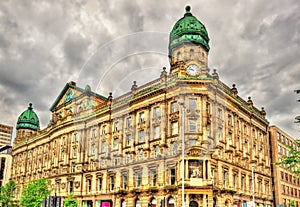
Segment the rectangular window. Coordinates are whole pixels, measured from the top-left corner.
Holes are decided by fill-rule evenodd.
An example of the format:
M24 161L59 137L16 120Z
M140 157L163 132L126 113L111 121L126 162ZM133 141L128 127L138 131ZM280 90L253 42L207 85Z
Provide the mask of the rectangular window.
M178 103L176 102L172 102L171 105L171 113L177 112L178 110Z
M102 177L99 177L98 180L98 191L100 192L102 188Z
M93 129L92 132L92 137L95 138L96 136L96 129Z
M127 174L123 174L122 177L122 185L123 189L127 189L128 183L128 175Z
M218 118L222 120L223 118L223 113L221 108L218 108L217 114L217 118Z
M170 183L171 185L175 185L176 179L176 173L175 168L171 168L170 171Z
M234 174L233 177L233 184L234 190L236 190L237 180L237 174Z
M91 179L88 179L87 182L87 192L89 192L90 194L92 186L92 182Z
M244 192L245 184L245 178L243 175L241 178L241 191Z
M197 146L197 139L189 139L188 144L188 146Z
M72 163L72 172L75 172L76 170L76 164L74 163Z
M209 115L210 115L210 103L207 102L206 105L206 114Z
M151 186L156 186L157 178L157 174L155 169L152 169L151 172L151 176L150 174L151 178Z
M136 181L136 187L140 187L141 185L141 172L136 172L136 177L135 175Z
M77 142L79 139L79 137L78 133L75 133L73 138L74 142Z
M191 119L189 119L188 122L188 127L190 132L196 132L197 130L197 120Z
M145 142L144 131L145 130L140 130L138 133L139 143L141 143Z
M131 117L128 117L126 121L126 124L127 128L133 127L132 126L132 121Z
M96 146L97 145L93 144L91 146L91 155L95 155L96 153Z
M189 99L189 108L187 109L192 110L196 110L197 108L197 100L195 99Z
M127 151L125 154L125 163L129 163L130 161L130 155Z
M178 133L178 122L176 121L177 122L172 122L171 125L171 135L177 135Z
M155 107L153 113L153 117L157 118L161 116L161 112L160 107Z
M114 125L115 127L115 131L119 131L119 122L117 120Z
M68 186L68 190L69 194L73 193L73 181L69 181Z
M105 124L102 129L102 134L106 134L107 132L107 128Z
M127 134L126 137L126 146L130 146L131 142L131 134Z
M226 187L227 185L227 171L224 171L223 174L223 186Z
M228 125L231 126L232 126L232 117L229 113L228 115Z
M211 125L209 124L208 123L206 129L207 127L207 136L209 136L210 138L211 134Z
M139 115L139 122L141 123L145 121L145 117L144 112L140 112Z
M103 153L107 151L107 146L106 141L102 141L101 144L101 152Z
M222 140L223 136L223 130L220 126L218 129L217 136L217 140Z
M280 134L281 133L277 132L277 140L280 141Z
M160 138L160 126L154 126L154 139Z
M119 140L116 136L116 138L114 138L113 143L113 149L118 149Z
M110 176L110 191L113 191L114 190L115 180L114 176Z
M73 156L76 157L77 155L77 148L74 148L73 151Z

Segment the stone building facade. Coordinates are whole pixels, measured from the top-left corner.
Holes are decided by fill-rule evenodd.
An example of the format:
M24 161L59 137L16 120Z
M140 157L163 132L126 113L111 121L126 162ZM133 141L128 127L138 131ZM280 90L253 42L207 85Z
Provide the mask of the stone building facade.
M275 200L276 206L280 205L285 206L289 206L289 202L293 200L296 206L300 206L300 178L296 179L291 170L287 169L287 166L281 165L276 165L272 165L273 171L274 188ZM292 147L295 151L296 150L300 151L295 142L295 139L290 136L279 128L275 126L271 126L269 130L270 131L271 147L271 154L273 163L282 162L282 156L289 156L289 150L288 146Z
M209 39L205 26L190 12L190 7L187 7L184 17L177 21L170 34L169 52L170 62L170 73L163 68L159 78L139 87L134 81L129 92L114 99L111 93L106 97L93 92L88 85L84 88L78 87L75 82L67 83L51 107L52 119L45 129L39 130L39 121L31 105L18 117L17 134L13 148L12 179L16 181L20 193L26 182L43 177L50 180L53 194L65 197L72 193L80 202L80 206L116 206L129 207L160 206L177 207L182 206L182 185L184 180L184 198L186 205L191 207L230 206L244 207L252 201L251 187L253 182L255 201L259 206L272 206L272 199L270 149L268 131L268 123L264 109L257 109L249 96L247 102L239 96L236 86L229 87L220 80L218 74L215 70L211 72L208 67ZM254 168L254 177L251 173Z

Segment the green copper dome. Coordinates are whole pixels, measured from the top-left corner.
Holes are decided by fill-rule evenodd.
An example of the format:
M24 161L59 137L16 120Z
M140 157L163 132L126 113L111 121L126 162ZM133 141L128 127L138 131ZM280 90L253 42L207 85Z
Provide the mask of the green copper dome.
M190 11L191 7L190 6L186 6L186 12L183 18L182 18L176 22L170 34L169 51L171 55L173 51L173 50L179 46L186 43L199 44L203 46L207 52L208 52L210 48L209 45L209 39L207 31L204 25L195 17L194 17Z
M33 110L32 105L30 102L28 109L26 110L19 116L16 128L19 129L29 129L37 131L39 127L39 121L38 117L34 111Z

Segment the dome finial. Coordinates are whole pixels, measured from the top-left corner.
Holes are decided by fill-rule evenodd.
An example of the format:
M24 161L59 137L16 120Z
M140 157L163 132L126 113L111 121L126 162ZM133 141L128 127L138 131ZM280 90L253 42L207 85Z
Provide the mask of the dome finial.
M32 104L33 103L29 103L29 105L28 109L32 110L33 109Z
M189 13L190 13L191 7L192 6L188 5L185 7L186 12Z

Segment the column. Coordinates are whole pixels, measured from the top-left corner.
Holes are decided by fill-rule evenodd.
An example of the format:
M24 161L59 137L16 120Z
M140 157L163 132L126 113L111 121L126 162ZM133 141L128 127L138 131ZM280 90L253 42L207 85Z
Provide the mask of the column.
M188 167L188 160L185 160L185 165L186 163L185 168L185 179L188 179L189 177L188 178L189 174L188 176L189 172Z

